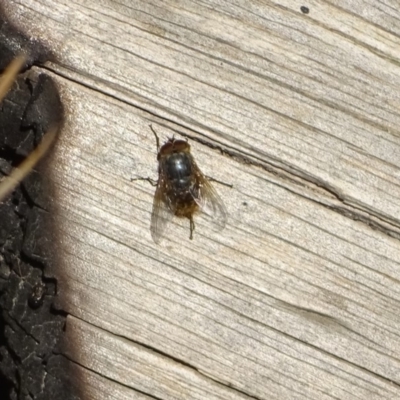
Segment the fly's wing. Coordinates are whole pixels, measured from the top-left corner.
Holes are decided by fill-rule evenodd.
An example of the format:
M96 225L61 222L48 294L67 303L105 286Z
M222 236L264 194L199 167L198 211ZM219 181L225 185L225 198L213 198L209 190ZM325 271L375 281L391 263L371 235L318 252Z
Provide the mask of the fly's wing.
M202 173L195 163L193 162L192 167L195 173L197 185L193 186L190 190L191 195L201 210L203 212L211 218L214 223L219 229L223 229L225 227L227 220L227 212L224 203L211 184Z
M167 224L172 218L174 214L174 210L171 209L169 200L166 194L167 193L166 188L167 183L165 179L160 175L153 201L153 207L151 219L151 234L154 242L158 244L163 236Z

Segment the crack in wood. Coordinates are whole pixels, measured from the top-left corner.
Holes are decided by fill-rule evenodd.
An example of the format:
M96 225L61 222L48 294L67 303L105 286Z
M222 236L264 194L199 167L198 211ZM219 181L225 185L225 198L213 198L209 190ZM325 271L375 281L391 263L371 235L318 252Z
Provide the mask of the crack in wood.
M231 158L238 162L253 166L258 167L282 180L307 189L312 192L316 190L321 193L340 202L344 207L333 205L319 201L298 191L294 191L296 194L316 203L350 219L361 222L372 229L379 231L395 239L400 240L400 227L392 220L388 220L382 215L362 207L357 207L347 200L346 196L331 185L321 180L287 164L278 160L273 160L280 163L280 166L270 161L258 159L253 155L246 154L242 151L241 153L235 149L201 138L201 133L183 125L178 124L171 119L167 119L165 116L161 117L147 108L141 107L136 103L131 102L95 85L100 79L87 76L88 81L75 79L67 73L63 73L55 68L48 66L40 66L40 67L61 77L76 84L135 108L165 122L163 123L157 122L162 126L190 139ZM362 214L366 212L378 221ZM196 132L197 135L189 135L187 131ZM391 225L392 228L385 226L385 223ZM110 86L109 82L104 81L103 83ZM170 124L173 124L177 128L171 127ZM186 131L183 132L178 128L182 128ZM290 188L286 187L284 188L290 191Z

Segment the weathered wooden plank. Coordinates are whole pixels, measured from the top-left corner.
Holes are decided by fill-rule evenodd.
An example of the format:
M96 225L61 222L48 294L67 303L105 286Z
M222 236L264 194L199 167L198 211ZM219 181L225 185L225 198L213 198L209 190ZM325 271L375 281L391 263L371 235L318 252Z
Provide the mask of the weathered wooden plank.
M317 195L303 187L303 195L295 194L296 185L285 182L261 169L244 165L205 146L192 142L194 153L207 174L215 170L219 179L228 177L234 188L218 188L229 207L230 223L223 233L212 232L207 222L199 222L194 242L188 241L188 224L171 224L171 237L158 247L151 242L149 226L153 188L145 182L130 182L130 176L145 176L155 169L154 139L148 127L154 118L106 96L60 79L63 96L75 99L54 163L54 182L61 182L57 188L63 261L62 281L69 282L69 292L61 293L64 306L70 313L108 331L170 355L211 377L252 396L263 398L346 398L346 393L360 393L361 398L391 398L399 389L380 377L399 382L400 371L398 329L399 284L398 241L338 214L309 198Z
M58 72L79 80L87 79L88 84L167 119L195 130L200 137L206 137L229 151L243 154L254 162L279 168L316 183L332 192L345 203L366 211L398 226L400 212L398 199L400 195L398 160L400 156L398 139L399 113L399 96L396 83L400 79L397 51L400 40L395 34L328 2L310 4L312 12L308 15L301 14L298 4L290 1L277 3L229 1L215 2L168 1L126 2L104 1L101 8L95 0L78 3L49 0L30 0L22 2L11 2L20 23L36 28L55 50L63 67L53 65ZM391 24L399 19L399 10L391 9ZM358 2L359 9L365 2Z
M117 399L141 394L163 399L192 398L329 399L392 399L400 397L399 302L400 298L399 227L399 97L396 88L400 72L398 61L398 10L377 2L369 15L352 13L350 2L309 2L310 14L304 16L295 2L187 1L144 2L88 1L23 0L9 2L10 16L20 24L41 34L57 54L58 61L47 66L56 76L67 108L65 128L52 163L60 247L60 305L71 314L66 335L69 359L93 371L90 378L115 387ZM214 232L208 221L199 219L193 242L189 242L187 221L173 221L168 238L158 247L151 241L149 226L153 188L143 182L130 182L130 178L156 173L155 146L148 124L153 123L163 138L177 132L190 138L196 158L206 174L233 184L233 189L217 186L228 207L229 223L223 232ZM92 398L108 398L112 394L91 383ZM356 9L360 9L370 2L354 2ZM146 381L138 373L147 367Z
M67 362L69 375L71 382L76 388L76 394L82 398L90 400L104 399L129 400L133 399L138 400L145 400L154 399L154 398L124 385L114 381L108 378L104 375L100 374L97 367L95 373L87 367L77 364L76 360L72 362ZM65 339L65 343L68 343L69 335L73 325L69 323L69 327ZM91 360L91 355L89 355L86 361ZM79 332L76 328L75 333L78 334ZM67 320L71 321L70 316ZM88 349L85 345L83 348Z
M78 354L74 352L71 356L79 362L98 372L104 377L124 384L116 388L112 398L119 398L120 392L128 388L135 389L136 393L129 391L130 395L134 394L138 398L205 399L227 399L238 400L249 399L249 397L214 381L197 371L170 358L137 344L99 329L73 317L69 317L66 340L70 349L78 345L81 350ZM141 397L141 393L149 393L151 397L145 396Z

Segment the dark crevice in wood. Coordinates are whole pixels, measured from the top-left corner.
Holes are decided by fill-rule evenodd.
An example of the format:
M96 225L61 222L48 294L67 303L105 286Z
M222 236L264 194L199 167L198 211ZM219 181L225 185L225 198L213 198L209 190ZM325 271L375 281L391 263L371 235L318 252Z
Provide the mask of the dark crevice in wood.
M189 363L142 342L133 339L116 333L88 321L84 320L77 316L70 314L73 317L81 321L117 338L120 338L136 345L147 349L152 352L191 369L191 370L195 371L207 379L209 379L218 384L245 395L251 399L260 400L258 397L242 391L236 387L212 377L198 368ZM400 382L396 382L389 378L368 369L360 365L348 360L328 351L278 329L268 326L272 330L293 340L301 343L306 346L315 350L316 351L329 356L340 362L342 362L377 378L397 386L400 388ZM302 311L316 313L313 311L308 311L306 308ZM343 328L348 329L348 327L340 324ZM323 315L324 318L330 318L329 316ZM356 332L352 331L355 335L360 335ZM294 308L302 309L296 306ZM331 320L336 323L335 319Z
M343 205L342 207L321 202L303 193L292 190L286 186L277 185L303 198L320 205L355 221L360 221L372 229L376 230L396 239L400 240L400 228L395 221L386 219L384 216L373 213L366 208L356 206L348 201L346 197L329 184L309 175L299 171L295 171L292 167L288 166L285 168L266 163L264 159L256 163L253 156L244 156L238 153L200 139L195 136L189 139L196 141L212 149L217 150L235 160L239 162L260 168L284 181L300 186L312 191L316 188L321 189L332 196ZM393 227L392 229L384 225L385 224ZM366 212L369 216L361 214ZM372 217L378 219L378 221L371 218Z
M215 383L219 385L221 385L225 386L230 389L241 394L241 395L245 396L249 399L258 400L264 400L266 399L256 396L252 395L228 383L220 381L215 378L214 378L207 374L202 372L201 370L196 370L205 377L209 379Z
M139 341L137 341L123 335L117 334L93 323L82 319L80 317L70 314L74 318L81 321L117 338L124 340L146 349L162 357L173 361L194 371L199 374L206 379L209 379L217 384L225 387L247 396L250 399L258 400L262 400L261 398L251 395L233 386L228 383L218 380L203 372L196 367L189 363L181 359L164 352L152 346ZM97 371L92 371L100 375ZM75 362L74 359L70 361ZM70 359L66 354L65 356Z
M132 386L127 385L108 376L103 374L96 370L90 368L76 361L71 358L66 354L60 354L60 355L73 364L74 364L85 370L90 372L96 375L101 377L106 380L114 383L127 389L136 391L136 392L144 395L152 399L157 400L163 400L163 399L155 396L147 392L142 391Z
M41 66L45 69L67 80L106 96L137 109L156 118L158 124L177 133L182 136L190 139L233 159L238 162L260 168L286 182L303 187L311 191L316 190L340 202L343 206L333 206L314 199L299 192L292 191L297 195L307 199L355 221L359 221L372 229L379 231L393 238L400 240L400 227L396 221L391 220L380 214L375 213L367 207L357 206L348 200L345 195L329 184L303 171L286 164L279 160L274 160L277 164L258 158L254 155L249 154L227 147L223 143L210 142L208 138L201 139L202 133L197 131L195 135L187 135L188 130L194 132L192 128L182 125L178 125L175 121L160 116L146 108L141 107L137 104L130 102L96 86L95 81L100 79L87 76L93 80L93 84L76 80L67 75L48 66ZM208 129L194 121L192 122L201 128ZM177 129L173 129L168 123L178 127ZM158 120L163 120L168 124L164 125ZM286 185L285 189L291 191ZM361 214L366 212L369 216ZM185 131L180 131L179 127Z

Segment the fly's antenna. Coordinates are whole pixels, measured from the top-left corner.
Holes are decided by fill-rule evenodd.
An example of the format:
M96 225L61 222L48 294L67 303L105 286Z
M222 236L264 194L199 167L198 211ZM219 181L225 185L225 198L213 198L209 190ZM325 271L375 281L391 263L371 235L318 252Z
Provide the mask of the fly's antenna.
M156 140L157 152L158 153L160 146L159 138L156 132L151 124L149 126L152 131L154 135Z

